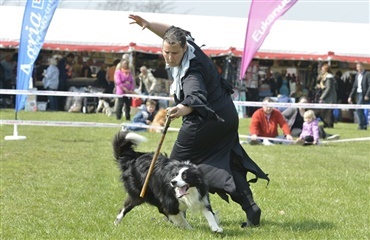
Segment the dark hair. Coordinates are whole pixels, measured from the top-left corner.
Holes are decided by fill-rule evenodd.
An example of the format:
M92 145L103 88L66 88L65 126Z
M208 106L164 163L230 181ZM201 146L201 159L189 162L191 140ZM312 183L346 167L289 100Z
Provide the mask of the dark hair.
M186 37L189 32L177 27L171 26L165 33L163 37L163 41L165 41L171 45L173 45L179 43L182 48L184 48L186 43Z
M74 58L75 57L73 53L69 53L66 57L68 58L69 57Z
M117 66L117 64L119 64L121 60L119 59L115 59L113 62L112 66Z

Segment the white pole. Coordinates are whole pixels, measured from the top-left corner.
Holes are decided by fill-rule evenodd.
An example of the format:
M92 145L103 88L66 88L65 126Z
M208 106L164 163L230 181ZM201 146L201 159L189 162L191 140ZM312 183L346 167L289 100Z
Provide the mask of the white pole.
M17 125L18 124L14 124L13 136L6 136L5 135L4 140L25 140L26 138L26 136L18 136Z

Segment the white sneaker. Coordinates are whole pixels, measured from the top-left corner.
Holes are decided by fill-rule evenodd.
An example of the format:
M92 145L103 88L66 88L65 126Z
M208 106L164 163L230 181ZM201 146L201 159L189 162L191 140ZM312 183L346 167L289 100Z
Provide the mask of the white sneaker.
M275 145L273 143L266 139L264 139L262 144L267 146L271 145Z
M338 140L340 137L340 135L337 134L327 137L327 140Z

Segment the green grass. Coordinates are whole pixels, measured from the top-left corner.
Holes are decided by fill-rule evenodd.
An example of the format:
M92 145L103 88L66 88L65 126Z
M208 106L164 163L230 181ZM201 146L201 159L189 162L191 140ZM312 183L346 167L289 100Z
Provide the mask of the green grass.
M113 159L111 144L112 137L119 129L111 128L23 126L18 126L19 135L25 135L28 139L21 141L5 141L4 136L13 134L13 125L0 125L1 131L1 169L1 226L0 239L7 239L216 239L353 239L369 239L369 199L370 141L358 142L334 143L307 147L287 145L263 146L243 145L251 157L269 174L271 181L268 188L263 180L251 185L257 202L263 210L260 228L242 229L238 225L246 218L239 206L232 202L228 204L215 195L211 195L212 207L219 212L224 233L219 235L211 234L205 219L199 214L188 213L188 221L194 227L193 231L179 229L166 222L153 206L143 205L130 212L117 227L112 224L125 196L119 177L119 171ZM113 116L109 118L102 114L83 114L59 112L22 112L17 117L22 120L41 120L119 123ZM370 136L369 131L358 131L356 124L339 123L327 132L340 134L342 139ZM155 151L161 135L153 133L142 133L151 140L138 148L143 151ZM168 132L162 146L162 151L169 153L177 132ZM249 119L241 119L239 134L248 135ZM0 112L1 119L14 120L14 110L2 110ZM179 127L180 121L171 122L171 127Z

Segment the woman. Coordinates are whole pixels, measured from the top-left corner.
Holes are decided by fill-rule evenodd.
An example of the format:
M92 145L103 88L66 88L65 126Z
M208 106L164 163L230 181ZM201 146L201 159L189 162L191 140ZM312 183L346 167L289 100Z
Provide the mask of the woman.
M318 79L317 87L316 88L318 89L318 93L316 101L320 103L325 103L327 104L332 103L336 103L337 99L337 95L336 92L334 75L332 73L330 67L327 63L326 63L321 66L321 73ZM315 112L317 118L319 118L323 121L324 125L323 127L333 128L334 124L334 122L333 109L322 109Z
M162 52L167 65L171 71L174 81L171 87L171 92L174 96L175 107L168 109L171 120L182 117L182 125L170 155L171 159L189 160L199 166L205 175L211 193L218 193L224 200L228 200L227 194L231 196L232 200L240 204L247 216L247 221L243 223L242 227L259 225L260 221L261 210L254 201L246 176L248 171L254 173L257 178L270 179L247 154L239 143L238 132L239 118L231 98L232 89L228 82L221 78L211 59L195 44L189 32L176 27L160 23L149 22L137 15L131 15L128 17L144 29L148 29L163 39Z
M304 121L304 114L307 109L302 107L297 108L295 107L290 107L283 111L282 114L287 122L289 126L291 131L291 135L294 137L299 137L302 132ZM331 134L325 132L324 128L321 125L319 128L319 137L323 139L332 140L340 139L339 138L340 136L336 134L335 135ZM301 97L298 102L298 103L303 104L308 103L308 99L305 97Z
M114 76L116 93L118 95L129 94L133 92L134 88L134 82L132 74L129 68L129 64L127 60L123 59L120 62L119 68L116 71ZM118 98L116 109L116 120L120 120L122 116L122 108L125 104L124 108L125 116L127 121L130 121L130 110L131 100L128 96L124 96L120 98Z

